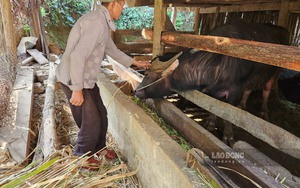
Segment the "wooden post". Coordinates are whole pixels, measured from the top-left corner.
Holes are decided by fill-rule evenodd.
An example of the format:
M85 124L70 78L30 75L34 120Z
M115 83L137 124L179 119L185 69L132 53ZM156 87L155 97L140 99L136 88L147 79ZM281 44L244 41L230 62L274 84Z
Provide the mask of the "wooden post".
M33 35L36 37L39 37L40 36L40 32L39 21L38 22L39 18L37 13L38 9L37 11L37 5L36 0L30 0L31 9L32 21L31 27L33 31Z
M42 49L43 53L46 54L47 58L49 58L49 49L45 34L45 29L43 20L41 15L40 8L39 0L31 0L30 3L31 3L32 19L33 20L32 27L34 31L34 35L37 37L40 37Z
M4 36L9 49L12 54L16 54L16 42L14 29L13 25L13 21L11 9L10 0L2 0L0 4L1 6L2 19Z
M40 29L41 34L40 37L41 35L41 40L43 43L43 47L44 51L43 52L49 60L49 55L50 53L48 43L46 37L46 35L44 23L41 15L40 6L39 0L37 0L37 3L38 11L37 11Z
M153 48L153 57L155 57L158 55L162 55L163 53L163 47L161 44L161 32L165 30L166 16L166 8L163 4L163 0L155 0L154 3L154 29Z
M197 34L199 34L200 22L200 8L196 8L196 10L194 12L194 27L193 30L194 28L194 33Z
M285 0L281 2L281 6L279 14L278 25L279 25L286 28L288 23L289 13L289 6L290 2L287 0Z

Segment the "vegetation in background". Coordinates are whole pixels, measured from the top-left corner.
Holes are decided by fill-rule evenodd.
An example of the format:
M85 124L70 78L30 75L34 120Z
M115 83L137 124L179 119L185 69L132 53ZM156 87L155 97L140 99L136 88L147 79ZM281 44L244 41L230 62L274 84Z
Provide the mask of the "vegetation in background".
M194 19L194 12L186 12L178 11L177 16L176 22L175 26L176 30L183 31L193 31ZM169 15L171 15L171 12L166 13Z
M69 32L71 28L79 17L88 12L90 12L93 0L43 0L41 6L41 13L45 21L46 29L48 32L48 40L52 43L56 44L59 48L64 49L66 44ZM122 14L120 18L116 23L117 29L136 29L140 30L146 28L153 28L154 24L154 8L145 6L144 7L140 7L124 8ZM189 12L178 12L175 26L177 30L182 31L189 31L193 30L193 24L194 14ZM169 17L172 12L168 11L167 13Z
M73 25L80 16L90 11L91 10L92 0L45 0L43 4L42 3L41 11L45 19L49 19L46 23L55 25L60 26L73 26Z
M154 15L154 9L150 7L136 7L132 8L124 8L122 12L122 14L120 18L116 23L117 28L120 29L138 29L140 30L144 28L152 28L154 24L154 19L153 21Z
M120 29L138 29L140 30L146 28L153 28L154 24L154 8L150 7L134 7L130 8L124 8L122 14L120 18L116 23L117 28ZM175 28L180 31L192 31L193 29L194 12L183 12L179 11L177 15L176 23L175 24ZM170 18L171 12L172 11L168 11L167 14Z
M46 20L46 24L56 25L57 26L72 27L78 18L91 10L93 0L45 0L42 5L41 10L42 15ZM153 28L154 22L154 8L145 6L144 7L140 7L124 8L122 14L120 18L116 23L117 29L136 29ZM194 16L193 12L178 12L175 26L177 30L186 31L191 31L193 28L193 22ZM168 11L167 13L169 17L172 12Z

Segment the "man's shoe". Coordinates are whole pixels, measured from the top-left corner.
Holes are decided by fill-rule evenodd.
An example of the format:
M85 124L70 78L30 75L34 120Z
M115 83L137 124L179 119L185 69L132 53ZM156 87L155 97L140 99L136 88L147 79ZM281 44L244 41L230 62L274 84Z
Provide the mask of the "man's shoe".
M104 155L106 159L111 160L118 158L117 157L117 155L115 151L113 150L111 150L107 148L105 148L105 149L101 151L98 153L97 154L98 156L103 155Z
M87 158L86 164L85 164L81 167L84 169L91 170L95 171L100 169L100 167L101 161L97 159L92 156L92 158L91 156L88 160Z

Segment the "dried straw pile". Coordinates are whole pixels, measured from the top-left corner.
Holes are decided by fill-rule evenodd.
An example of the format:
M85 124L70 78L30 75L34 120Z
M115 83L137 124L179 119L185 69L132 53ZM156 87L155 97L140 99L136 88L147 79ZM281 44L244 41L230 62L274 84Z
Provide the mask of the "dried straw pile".
M18 165L13 167L9 165L0 167L0 186L4 188L13 187L89 187L139 187L139 185L134 177L137 171L130 172L125 164L120 159L112 165L109 161L103 161L101 165L102 165L99 171L93 171L85 170L81 167L86 164L88 157L85 156L81 157L73 156L71 147L67 147L62 150L56 152L43 161L33 162L25 167L25 168ZM1 161L5 157L0 157Z

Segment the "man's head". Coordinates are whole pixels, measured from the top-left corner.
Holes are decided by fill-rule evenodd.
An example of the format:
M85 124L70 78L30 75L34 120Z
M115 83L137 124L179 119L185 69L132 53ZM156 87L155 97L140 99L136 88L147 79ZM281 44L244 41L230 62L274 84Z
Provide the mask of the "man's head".
M124 4L125 4L125 0L101 0L103 6L105 6L108 10L112 19L114 20L118 20L122 12Z

